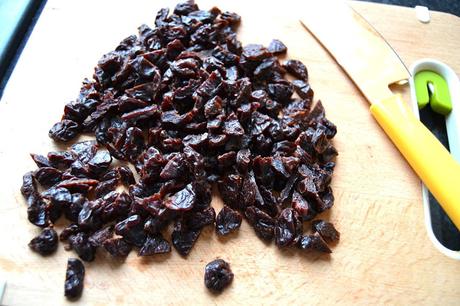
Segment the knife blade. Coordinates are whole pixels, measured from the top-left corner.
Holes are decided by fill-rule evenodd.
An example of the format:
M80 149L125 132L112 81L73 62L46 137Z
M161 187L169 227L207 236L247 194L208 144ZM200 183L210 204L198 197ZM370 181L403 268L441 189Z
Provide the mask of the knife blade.
M400 95L396 95L391 92L388 85L408 79L409 74L406 68L398 56L377 31L362 17L342 1L322 0L324 1L305 1L304 8L300 21L327 50L348 75L366 98L371 104L370 111L376 120L395 145L441 205L456 226L460 230L460 189L458 185L460 181L460 164L456 162L445 148L427 128L415 117Z
M301 22L329 52L336 61L347 73L370 103L392 95L387 85L403 80L407 80L410 76L408 71L398 56L379 33L361 16L342 1L307 1L306 10L302 13ZM374 73L379 70L378 76Z

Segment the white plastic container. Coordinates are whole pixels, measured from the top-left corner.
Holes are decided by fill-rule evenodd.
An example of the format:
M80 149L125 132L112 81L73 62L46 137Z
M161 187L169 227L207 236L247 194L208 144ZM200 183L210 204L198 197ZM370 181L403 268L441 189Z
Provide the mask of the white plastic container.
M410 69L411 76L410 81L412 108L416 117L419 118L419 111L415 92L414 77L419 71L428 70L432 71L440 75L446 80L450 93L452 104L452 110L450 114L446 116L446 128L448 137L450 152L454 159L460 163L460 82L458 77L454 71L447 65L439 61L432 59L421 59L413 64ZM424 209L425 223L429 237L437 249L445 255L454 259L460 260L460 251L450 250L440 243L434 234L432 226L430 210L429 194L426 187L422 182L422 193ZM423 148L420 148L420 154L423 154Z

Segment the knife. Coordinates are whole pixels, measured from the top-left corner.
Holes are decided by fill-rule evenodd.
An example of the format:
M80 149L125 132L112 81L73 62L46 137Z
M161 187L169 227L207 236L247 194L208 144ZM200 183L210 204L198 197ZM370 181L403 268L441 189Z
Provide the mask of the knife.
M458 229L460 229L460 164L455 161L450 154L436 138L413 114L400 95L392 93L388 86L394 83L398 83L409 78L409 72L394 51L377 31L363 18L345 3L341 1L305 1L304 8L300 21L307 29L329 52L339 65L343 68L371 105L370 112L430 191L441 205Z

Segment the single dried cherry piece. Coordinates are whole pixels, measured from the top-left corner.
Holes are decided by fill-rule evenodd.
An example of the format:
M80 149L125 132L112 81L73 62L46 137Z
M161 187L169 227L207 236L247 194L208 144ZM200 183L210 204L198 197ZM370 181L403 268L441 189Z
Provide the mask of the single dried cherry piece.
M35 154L31 153L30 155L31 157L34 161L38 167L51 167L51 164L47 157L37 154Z
M59 239L62 241L66 241L68 240L70 236L75 235L82 230L80 228L77 223L72 223L63 229L63 230L59 236Z
M215 292L220 292L231 284L232 280L233 282L234 275L230 267L229 263L228 263L221 259L217 259L208 263L205 268L204 281L206 287L211 290Z
M64 290L64 294L67 298L74 299L80 297L82 293L84 284L85 269L83 263L79 259L73 258L69 258L67 264L65 283Z
M71 148L70 152L75 156L83 163L85 164L89 162L97 152L97 145L95 141L84 141L75 144L71 146Z
M240 191L243 183L243 178L239 175L231 174L224 177L218 184L219 191L223 200L225 204L233 208L237 208L240 207L239 198Z
M74 154L72 152L66 151L57 151L53 152L50 152L46 155L51 165L52 166L59 169L66 169L74 162L76 158Z
M169 242L163 238L161 234L157 234L153 236L148 236L144 243L144 244L140 249L138 255L141 256L151 256L151 255L167 253L171 252L171 248Z
M184 214L184 221L187 227L193 230L198 230L208 225L213 225L216 219L216 215L215 211L213 207L208 207L200 211L191 211L186 214Z
M116 224L115 229L115 233L122 236L129 243L134 245L138 247L142 247L146 238L146 234L143 229L143 225L141 217L138 215L133 215L120 222Z
M39 227L46 227L49 223L49 218L48 214L46 210L46 204L41 196L37 193L32 193L27 199L27 206L28 204L27 213L29 222Z
M284 44L284 43L277 39L273 39L269 44L267 50L273 54L282 54L286 53L287 49L287 48Z
M79 125L75 122L71 120L65 119L59 122L58 122L50 129L49 133L49 137L57 141L61 141L65 142L70 140L76 137L78 132L79 132Z
M32 250L42 255L47 255L51 254L56 251L58 244L58 237L56 231L52 228L48 227L43 230L38 236L34 238L30 241L29 246Z
M249 44L245 46L244 45L242 55L246 58L252 61L259 61L263 60L263 59L271 56L270 52L262 45L256 44Z
M281 248L290 246L296 244L299 239L302 232L302 222L300 218L295 210L291 208L285 208L280 214L276 220L275 228L274 232L275 236L275 242L277 246Z
M314 93L309 84L302 80L294 80L293 82L292 80L292 84L296 93L298 94L300 98L305 99L308 101L312 101L313 99Z
M182 221L178 220L175 224L172 234L172 243L176 250L183 256L185 256L189 254L194 244L198 238L201 232L200 229L193 230L188 228L184 225Z
M297 60L289 60L285 62L283 66L286 70L297 78L302 80L306 82L308 82L308 72L306 67L301 61Z
M104 228L95 232L88 238L88 242L94 247L98 247L102 246L105 241L113 237L113 226L108 226Z
M216 233L222 236L227 235L237 230L241 225L242 220L242 216L236 211L225 205L221 210L217 216L216 221Z
M275 220L270 216L261 210L253 206L249 206L245 211L245 215L249 222L253 227L258 237L262 239L270 241L274 237L275 224Z
M37 193L37 188L36 181L34 177L32 172L27 172L23 177L23 182L21 188L21 192L25 198L27 198L31 196L36 193Z
M95 252L96 250L94 246L88 241L88 235L82 232L80 232L75 235L70 236L68 240L70 248L74 250L82 260L87 261L93 261L95 256Z
M312 227L313 231L318 232L323 239L328 242L332 242L337 241L340 239L340 233L337 231L332 223L322 220L314 220L312 223Z
M132 246L125 241L124 239L120 238L111 238L104 241L103 244L104 249L108 252L111 256L121 258L128 256L128 255L132 249Z
M194 190L192 184L188 184L185 188L176 193L169 198L170 199L165 200L164 205L168 208L172 210L182 211L186 211L192 209L194 204L195 204L196 199L196 195Z
M62 172L55 168L51 167L42 167L35 171L34 176L40 184L41 185L45 187L49 187L55 184L60 181L61 181L62 177Z
M87 201L87 198L83 195L79 193L73 193L75 194L71 194L71 202L63 207L65 216L67 219L73 222L78 222L78 217L80 213L80 212Z
M292 197L292 208L301 216L304 221L308 221L315 217L317 213L316 212L313 208L308 200L304 198L301 194L296 191L294 191Z
M332 253L331 249L329 247L326 243L321 237L317 231L315 234L302 236L299 241L299 247L304 250L311 251L317 251L323 253Z
M106 171L110 165L112 161L112 158L108 150L99 150L88 163L89 171L95 174L100 174Z

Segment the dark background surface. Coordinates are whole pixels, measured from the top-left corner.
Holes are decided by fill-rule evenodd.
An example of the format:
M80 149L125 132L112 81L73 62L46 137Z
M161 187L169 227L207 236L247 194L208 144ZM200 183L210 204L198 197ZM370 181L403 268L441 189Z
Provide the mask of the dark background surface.
M427 7L431 10L444 12L449 13L456 15L460 17L460 0L365 0L371 2L388 4L405 6L410 7L414 7L418 5ZM360 0L358 1L364 1Z
M0 27L7 30L0 31L0 104L4 88L27 41L33 30L35 24L40 17L41 12L46 3L46 0L0 0ZM460 230L459 232L430 193L430 207L434 232L439 241L449 248L456 250L460 250ZM370 2L382 3L412 7L419 5L426 6L431 10L440 11L453 14L460 17L460 0L367 0ZM427 108L421 111L421 120L440 140L448 149L447 136L443 119Z

